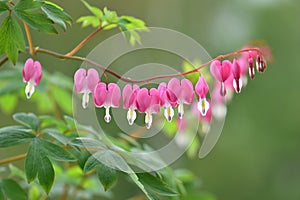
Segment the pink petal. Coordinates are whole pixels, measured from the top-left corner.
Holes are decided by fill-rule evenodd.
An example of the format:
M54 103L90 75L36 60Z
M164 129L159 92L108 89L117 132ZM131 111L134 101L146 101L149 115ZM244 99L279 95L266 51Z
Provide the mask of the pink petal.
M87 73L86 79L87 89L92 92L93 92L95 87L97 84L99 80L99 76L97 70L96 70L92 68L90 68Z
M163 82L159 84L158 89L160 97L160 105L162 106L166 106L164 105L168 104L168 100L166 94L167 86L165 82Z
M212 74L215 78L216 79L221 82L222 82L222 78L221 71L222 65L220 61L219 60L215 60L211 63L210 70Z
M209 89L208 85L203 75L202 74L199 78L198 82L196 83L195 90L197 94L198 94L200 98L205 98L207 93L208 93Z
M151 103L151 98L148 92L148 90L149 89L144 88L140 89L137 93L137 108L139 112L146 112L146 110L150 107Z
M179 99L180 99L186 104L191 104L194 98L194 91L192 83L187 79L182 79L181 82L181 95Z
M40 81L42 77L42 67L39 61L35 61L34 64L34 72L35 72L33 77L31 78L34 78L34 83L35 85L39 85Z
M74 76L74 84L76 92L78 93L82 92L85 88L83 87L85 87L86 75L86 70L82 68L81 68L77 70Z
M108 90L106 101L107 106L115 107L119 107L121 100L121 93L120 89L118 85L114 83L109 83L107 88Z
M221 73L222 81L225 82L231 74L232 64L229 60L224 60L222 63Z
M172 78L168 83L168 89L173 92L176 96L178 99L181 95L181 90L180 81L176 78Z
M135 110L136 106L136 99L137 91L139 90L139 86L138 85L134 85L132 86L131 84L127 84L123 89L123 93L122 91L123 96L123 100L124 104L123 106L125 109L134 108Z
M33 77L35 72L34 69L34 63L33 59L29 58L30 59L27 59L22 70L23 80L23 82L29 82L32 77Z
M178 99L176 95L170 90L168 89L166 92L166 96L168 100L168 101L171 105L172 106L174 107L178 105L177 104Z
M232 66L232 70L233 76L235 79L239 79L241 75L241 68L238 60L234 59Z
M151 103L150 108L150 112L153 113L158 113L160 110L160 96L159 91L155 88L151 88L150 91Z
M105 103L108 95L106 94L108 93L106 88L106 84L101 82L98 82L98 83L95 88L93 95L94 101L94 103L96 107L100 107L104 106Z

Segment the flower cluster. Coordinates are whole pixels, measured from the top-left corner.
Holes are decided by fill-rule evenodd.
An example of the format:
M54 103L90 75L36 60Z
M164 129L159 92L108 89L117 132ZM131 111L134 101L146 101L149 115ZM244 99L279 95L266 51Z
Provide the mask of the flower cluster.
M152 115L160 112L160 107L164 108L164 116L170 123L175 115L174 108L177 108L178 118L182 119L184 115L184 104L192 104L195 98L195 92L197 95L197 111L201 120L210 122L212 118L212 103L224 105L227 100L231 98L232 90L239 94L247 81L246 75L248 70L251 79L253 79L255 74L255 64L257 72L264 72L266 68L266 62L259 50L240 50L240 57L235 57L232 62L228 60L213 59L210 63L210 71L215 79L214 89L208 100L209 85L202 74L194 87L190 80L173 78L167 83L163 82L159 84L158 88L141 88L135 84L128 84L124 87L121 96L121 91L118 85L114 83L107 84L100 81L98 72L94 68L86 69L78 69L74 76L74 80L75 92L83 94L82 99L82 107L87 108L89 101L89 94L92 93L95 107L105 107L105 115L104 119L108 124L111 120L110 109L119 107L122 99L124 109L128 109L127 118L129 125L132 125L137 117L136 110L140 113L145 113L145 120L146 128L149 129L152 124ZM42 68L40 63L29 58L26 62L22 70L23 76L23 81L28 83L25 89L26 97L30 98L34 91L35 86L39 85L42 75Z
M212 104L208 99L209 86L202 74L194 87L190 80L173 78L167 83L163 82L158 85L158 88L141 88L135 84L127 84L123 89L122 94L118 85L114 83L105 84L99 80L97 71L93 69L86 70L81 68L75 73L74 80L76 92L83 93L83 99L82 104L83 108L87 107L89 99L89 93L93 93L94 105L99 108L104 107L106 111L104 119L107 123L111 121L109 109L119 107L122 99L124 109L128 109L127 118L129 125L132 125L137 117L136 110L140 113L145 113L145 125L148 130L152 124L152 115L160 112L161 106L164 110L164 115L167 121L171 121L174 116L174 108L177 108L178 118L182 119L184 115L184 104L192 104L195 98L195 92L197 95L197 109L199 113L200 119L210 122L212 118L211 110ZM234 90L239 94L246 81L246 74L248 70L252 80L255 74L254 63L256 60L256 67L258 72L263 72L266 68L266 63L262 56L256 51L247 51L242 53L240 57L234 59L232 62L228 60L212 60L210 67L210 71L216 81L212 95L213 101L224 104L226 100L225 96L229 96L229 93Z

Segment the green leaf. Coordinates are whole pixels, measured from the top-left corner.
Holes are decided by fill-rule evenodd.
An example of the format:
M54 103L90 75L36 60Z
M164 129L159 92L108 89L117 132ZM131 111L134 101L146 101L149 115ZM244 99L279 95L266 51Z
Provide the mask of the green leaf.
M16 127L5 127L0 129L0 148L2 148L16 145L32 141L36 136L33 134L28 132L27 130L15 128Z
M106 24L103 24L103 26L107 24L116 23L118 23L119 18L118 17L117 13L115 11L111 11L107 9L107 8L106 6L103 10L104 14L102 18Z
M25 191L20 187L18 183L11 179L6 179L2 180L2 186L5 193L8 198L8 199L15 200L25 200L27 199L27 195Z
M103 15L103 13L99 8L95 7L92 6L87 3L86 1L82 0L82 1L84 4L92 14L94 14L99 20Z
M28 183L32 182L35 178L36 177L38 172L38 168L40 167L40 151L37 140L36 138L31 144L29 147L29 150L28 150L25 162L25 170Z
M99 160L97 160L92 154L85 163L84 168L84 173L88 172L92 170L98 166L99 162Z
M0 0L0 14L5 11L9 10L9 8L5 2L1 2Z
M13 119L21 124L34 130L37 131L39 125L39 121L37 117L32 113L27 113L29 114L23 113L17 113L13 115Z
M39 1L33 0L21 0L14 6L14 10L32 11L37 10L41 8L43 4L44 3Z
M32 28L38 31L41 31L47 33L58 33L54 27L53 28L53 23L45 14L41 13L28 11L20 10L14 10L16 15L23 20Z
M16 20L10 16L9 16L7 17L6 17L0 29L0 54L5 53L8 57L11 62L15 65L17 61L18 57L18 51L24 51L25 49L25 43L22 30Z
M38 179L40 184L47 194L49 193L52 187L54 180L55 175L53 167L49 159L45 155L41 155L40 159L40 163L38 169Z
M94 16L83 16L79 18L76 22L78 23L82 23L82 27L86 27L90 25L91 25L95 28L96 28L100 26L100 22L98 18Z
M163 196L177 196L178 194L178 193L168 186L164 181L159 178L148 173L139 173L141 174L137 174L141 183L148 189L151 191Z
M49 142L48 141L39 139L38 142L43 152L45 152L46 155L56 160L63 161L73 161L75 160L73 156L67 151L61 147L53 143Z
M32 200L40 200L41 198L41 194L39 189L37 185L32 185L29 190L28 195L29 199Z
M110 188L116 183L117 179L117 174L116 170L105 165L99 162L98 165L97 171L97 175L100 181L103 186L105 191L106 191Z
M63 134L59 131L55 129L45 129L42 131L48 134L52 137L56 139L58 141L65 145L68 143L70 139L68 138Z
M45 2L45 3L42 7L42 9L49 19L50 19L55 23L59 25L59 26L65 30L67 29L66 23L71 24L72 22L72 18L67 13L63 11L63 9L51 2Z
M130 177L133 181L144 193L148 198L150 200L159 200L159 198L152 193L147 190L146 189L142 183L140 182L138 176L134 173L129 174Z

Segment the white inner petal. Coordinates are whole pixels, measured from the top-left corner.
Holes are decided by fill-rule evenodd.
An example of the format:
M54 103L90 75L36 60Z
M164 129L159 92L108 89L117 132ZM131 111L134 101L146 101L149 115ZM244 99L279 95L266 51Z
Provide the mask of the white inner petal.
M184 114L184 110L183 103L179 103L178 108L178 115L180 119L182 119Z
M205 99L207 98L200 98L200 101L199 101L197 106L199 111L200 111L200 112L202 116L206 116L208 110L210 105L209 106L209 102Z
M27 82L27 84L25 88L25 93L28 100L30 97L31 97L35 90L34 83L32 81L28 81L30 82Z
M104 118L105 122L109 123L111 121L111 117L109 111L110 107L105 107L105 117Z
M170 106L169 106L165 108L164 113L165 118L170 122L171 122L173 117L174 117L174 111L172 107Z
M146 128L149 129L150 129L150 128L152 124L152 114L147 112L146 111L145 120Z
M82 99L82 106L84 109L87 108L89 100L89 94L86 90L83 94Z
M134 109L130 108L129 109L127 113L127 119L129 123L129 125L132 125L134 122L136 118L136 113Z

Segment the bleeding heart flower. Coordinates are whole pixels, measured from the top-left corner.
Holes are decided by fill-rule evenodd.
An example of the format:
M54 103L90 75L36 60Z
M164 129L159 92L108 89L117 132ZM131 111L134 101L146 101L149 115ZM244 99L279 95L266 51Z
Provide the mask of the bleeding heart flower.
M129 125L132 125L134 122L136 118L136 114L135 110L137 107L136 105L137 93L139 89L139 87L140 86L136 85L127 84L123 89L123 99L124 105L122 106L126 109L128 109L127 115L127 119L129 123Z
M177 101L178 99L174 93L167 87L166 83L163 82L162 84L161 82L158 88L158 89L160 96L160 105L163 107L165 107L164 114L165 117L170 123L174 115L174 111L172 107L178 106L177 105Z
M226 93L225 81L230 77L231 73L231 65L232 65L230 61L228 60L226 60L222 61L222 63L218 60L214 60L211 65L210 69L213 76L220 82L221 82L221 88L220 92L223 97L224 95L225 97Z
M85 108L88 106L89 98L89 93L93 93L94 90L99 80L99 76L97 71L96 70L92 68L87 71L84 69L82 68L77 70L74 76L74 81L75 91L78 93L83 93L82 101L82 105L84 109Z
M105 115L104 119L108 124L111 120L111 117L109 111L110 107L117 108L115 107L119 107L121 99L121 93L120 89L118 85L114 83L110 83L107 85L104 83L100 82L99 81L94 90L94 103L96 107L104 107L105 109Z
M28 100L31 97L35 90L35 86L39 85L40 81L42 77L42 69L41 65L39 61L34 61L34 60L30 58L28 59L27 59L24 66L22 70L23 80L23 82L27 82L27 84L25 88L25 93Z
M142 113L146 113L145 120L146 128L148 129L151 127L152 123L152 114L154 113L158 113L160 110L160 95L158 90L154 88L150 89L150 91L147 90L149 89L143 88L137 92L137 96L136 103L138 111Z
M184 111L183 104L191 104L194 98L194 91L192 83L187 79L182 79L181 81L177 80L179 79L173 78L169 81L168 86L169 90L173 92L177 98L178 108L178 114L179 118L183 119Z
M242 75L242 70L239 60L235 59L233 61L232 67L233 81L233 86L236 92L239 93L241 92L242 84L243 86Z
M202 115L205 116L206 116L208 110L210 106L209 105L208 101L206 100L206 96L209 90L208 84L207 83L203 75L202 74L199 78L198 82L196 83L195 90L196 92L199 96L198 108Z

